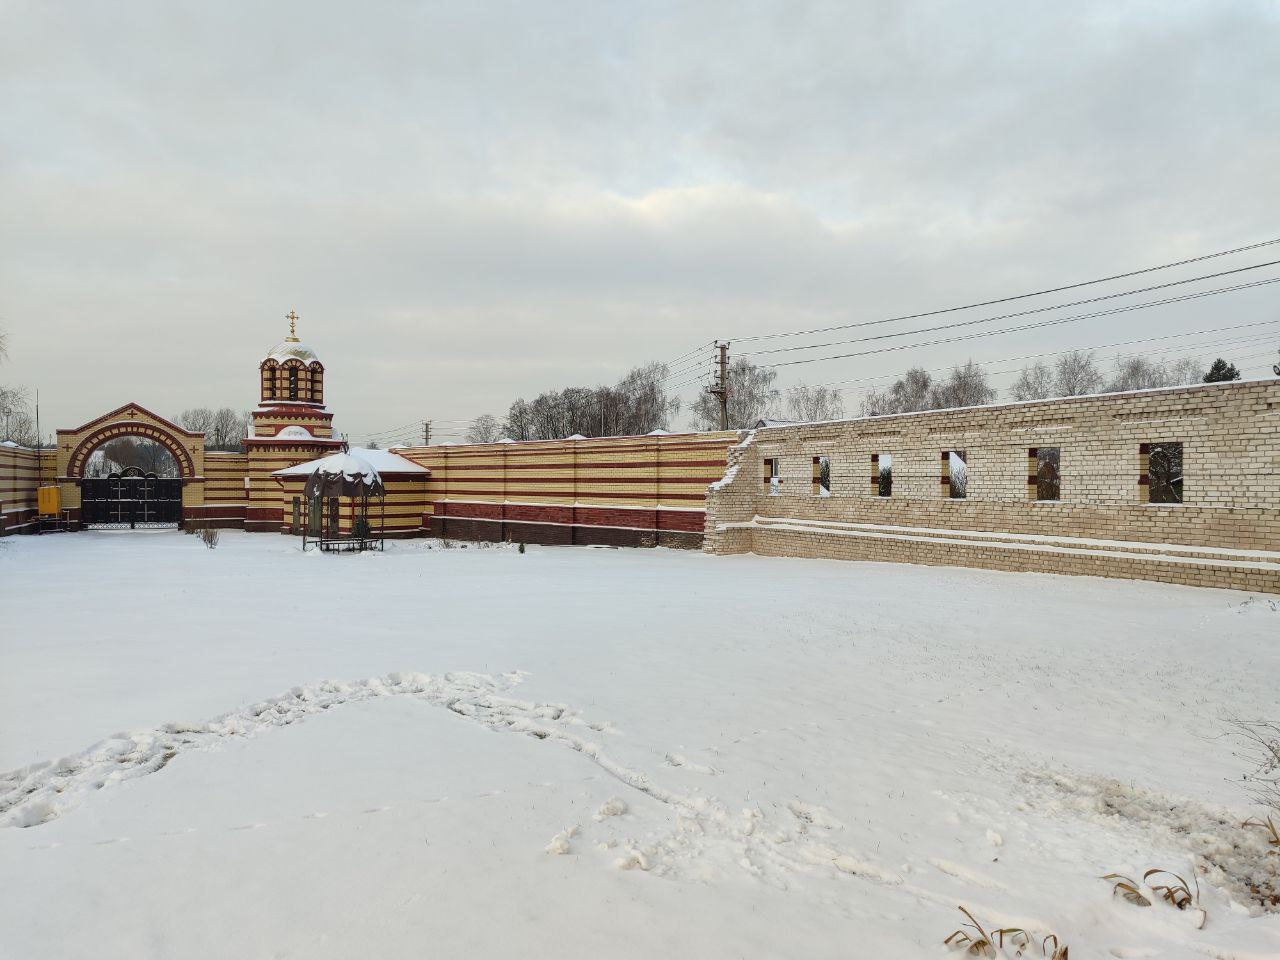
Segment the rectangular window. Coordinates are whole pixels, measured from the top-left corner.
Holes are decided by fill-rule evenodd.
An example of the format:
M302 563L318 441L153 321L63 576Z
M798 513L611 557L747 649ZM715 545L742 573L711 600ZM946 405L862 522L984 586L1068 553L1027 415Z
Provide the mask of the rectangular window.
M812 490L814 496L829 497L831 493L830 458L826 456L816 456L811 459L813 463Z
M893 476L892 469L892 455L887 453L872 454L872 473L871 480L873 492L880 497L891 497Z
M1039 447L1028 449L1028 491L1031 498L1038 501L1058 501L1061 497L1060 462L1060 447Z
M297 368L290 368L288 382L289 400L298 400L298 372Z
M1146 489L1148 502L1162 504L1183 503L1184 486L1183 465L1183 444L1179 442L1163 442L1140 445L1140 458L1145 469L1140 478L1140 484Z
M770 496L775 496L779 494L782 480L780 474L780 458L774 457L764 458L763 464L764 466L764 481L768 486Z
M964 499L967 495L967 483L968 479L967 456L966 452L962 450L942 451L941 458L941 485L946 496L951 499Z

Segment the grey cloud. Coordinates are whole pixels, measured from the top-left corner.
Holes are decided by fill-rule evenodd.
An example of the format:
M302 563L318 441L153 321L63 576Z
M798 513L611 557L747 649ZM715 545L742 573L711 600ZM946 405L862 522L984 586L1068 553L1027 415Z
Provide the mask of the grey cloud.
M1275 229L1266 200L1280 189L1280 91L1268 81L1277 51L1276 8L1261 4L906 4L888 3L596 4L82 4L11 4L0 34L0 320L11 330L13 359L0 378L40 385L53 421L74 423L128 397L169 412L192 404L250 403L258 355L279 337L290 306L332 369L330 401L349 430L369 431L424 415L464 418L551 386L613 379L632 363L675 356L702 340L883 316L1019 291L1261 239ZM1265 316L1275 296L1263 293L1124 320L1126 331L1187 329ZM1115 320L972 346L978 359L1107 339ZM783 375L820 381L948 361L956 351L936 348L886 359L819 364ZM173 359L199 357L198 376Z

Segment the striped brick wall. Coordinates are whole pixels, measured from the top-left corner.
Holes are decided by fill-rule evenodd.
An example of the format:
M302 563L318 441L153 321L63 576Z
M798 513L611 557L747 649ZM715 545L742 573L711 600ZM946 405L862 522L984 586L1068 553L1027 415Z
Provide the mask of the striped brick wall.
M51 450L44 451L42 466L40 452L32 449L0 445L0 536L25 532L34 529L37 512L37 491L42 475L46 483L52 483L56 470L56 454Z
M248 475L249 463L248 455L243 453L215 451L205 451L205 491L204 520L207 525L215 527L243 527L248 503L248 487L245 482Z
M429 504L427 527L433 535L464 539L506 540L537 543L696 546L701 545L707 486L723 477L727 448L739 439L735 432L404 448L395 451L433 471L426 487Z

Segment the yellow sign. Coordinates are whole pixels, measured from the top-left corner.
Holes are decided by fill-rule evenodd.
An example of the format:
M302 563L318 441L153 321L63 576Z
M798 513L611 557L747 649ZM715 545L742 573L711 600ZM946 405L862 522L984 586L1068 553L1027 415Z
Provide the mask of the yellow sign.
M57 516L60 511L60 489L56 486L39 487L37 496L38 502L38 509L40 516Z

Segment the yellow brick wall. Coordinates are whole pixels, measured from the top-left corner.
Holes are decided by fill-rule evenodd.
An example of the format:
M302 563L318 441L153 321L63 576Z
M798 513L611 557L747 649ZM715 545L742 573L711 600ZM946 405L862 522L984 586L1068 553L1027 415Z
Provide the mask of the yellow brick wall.
M762 429L730 453L731 478L709 497L705 549L715 553L754 551L792 555L886 558L1022 569L1109 570L1108 576L1149 575L1157 562L1052 553L1045 538L1179 545L1226 550L1280 551L1280 380L1202 386ZM1182 442L1184 463L1184 503L1171 505L1146 503L1141 444ZM1280 580L1267 566L1273 558L1256 557L1257 568L1209 566L1197 573L1188 562L1165 560L1162 571L1174 580L1247 586ZM1028 497L1029 450L1042 447L1060 448L1061 501L1037 501ZM968 464L968 497L954 501L945 497L943 451L965 450ZM960 546L953 536L940 546L936 530L1007 534L1020 538L1023 547ZM880 498L870 482L872 457L892 454L893 496ZM829 498L812 494L812 457L830 456L832 485ZM779 457L783 481L775 497L761 479L763 459ZM797 520L792 529L763 528L755 520ZM1068 544L1054 549L1095 549L1093 544ZM912 535L918 542L887 539Z

